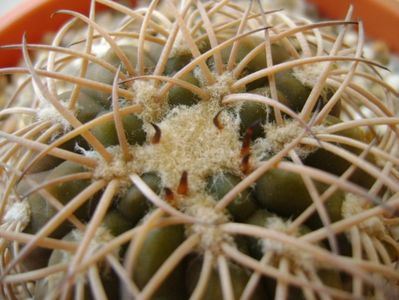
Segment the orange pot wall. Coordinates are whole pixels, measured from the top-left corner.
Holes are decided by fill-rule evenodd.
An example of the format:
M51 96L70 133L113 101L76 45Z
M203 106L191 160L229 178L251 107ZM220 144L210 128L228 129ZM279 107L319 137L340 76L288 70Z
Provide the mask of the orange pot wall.
M307 0L308 2L316 5L321 15L328 18L339 19L344 18L350 4L354 5L354 20L360 18L364 24L366 35L386 42L389 47L395 52L399 53L399 0Z
M21 43L23 33L26 31L28 42L33 43L37 43L41 41L44 33L48 32L55 31L72 16L62 15L56 15L51 17L54 12L61 9L65 9L77 11L87 15L89 10L91 0L26 0L15 8L9 13L0 19L0 45L17 43ZM16 65L21 56L21 50L8 50L0 49L0 67L7 67ZM96 4L96 8L100 11L108 8L102 5ZM131 0L133 6L136 2L135 0Z
M71 16L57 15L51 18L53 12L60 9L68 9L77 11L87 14L89 10L90 0L27 0L7 15L0 19L0 45L16 43L20 43L22 35L26 31L29 42L34 43L40 42L43 36L44 32L54 31L62 25ZM399 40L398 36L399 28L399 0L306 0L316 5L323 16L336 19L342 19L345 15L350 4L355 5L354 18L361 18L365 23L366 34L374 38L384 40L393 51L399 52ZM20 50L0 50L0 67L14 66L20 58ZM98 10L104 10L105 6L97 5ZM137 0L130 0L133 6Z

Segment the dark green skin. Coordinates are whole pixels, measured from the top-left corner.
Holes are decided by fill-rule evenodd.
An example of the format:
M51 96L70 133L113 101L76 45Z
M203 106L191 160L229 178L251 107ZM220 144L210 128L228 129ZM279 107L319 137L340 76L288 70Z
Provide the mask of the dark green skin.
M31 231L35 228L42 228L39 226L43 226L41 215L45 215L49 211L55 213L52 209L39 195L35 194L36 195L30 197L25 201L29 201L32 216L36 216L36 218L30 220L30 224L28 224L28 228L25 229L24 232ZM41 268L46 267L51 253L51 250L43 248L37 247L29 253L28 257L21 262L26 270L35 270ZM24 194L30 190L31 186L26 182L25 178L18 184L17 191L20 195ZM36 182L43 182L48 175L49 175L50 171L45 171L47 172L38 173L27 176ZM58 235L61 237L67 233L67 229L65 230L61 230Z
M176 56L169 58L166 64L165 69L164 71L165 75L172 75L183 68L184 67L193 59L192 55L186 54L188 55L182 55Z
M290 55L285 48L280 46L281 45L273 44L271 46L272 53L273 65L279 64L286 61L290 60ZM261 52L248 64L246 69L246 73L253 73L267 67L266 60L266 56L265 52ZM257 88L266 87L269 83L268 77L264 77L256 80L246 85L246 90L253 90ZM244 54L246 50L248 54L253 48L249 48L245 49Z
M234 236L234 242L238 250L242 253L246 255L251 256L251 252L250 245L248 239L248 237L243 235L238 235Z
M277 91L278 100L292 110L298 112L302 110L311 92L311 88L307 86L302 83L294 76L292 71L283 71L275 74L275 79ZM330 88L326 88L321 94L318 101L323 107L332 96L333 92ZM339 101L331 110L330 115L337 116L339 115L341 110L341 105ZM263 88L268 88L268 82L265 83L267 84L263 84L254 89L249 89L247 86L247 90L251 93L258 93L257 91ZM275 117L272 113L270 117ZM255 86L253 83L251 87ZM274 121L272 119L268 121Z
M241 296L250 277L250 272L239 266L235 264L229 263L228 264L230 275L233 291L234 299L240 299L240 295ZM223 299L223 295L218 272L214 269L212 269L207 286L201 299L206 300L216 300ZM194 291L200 276L202 265L202 257L195 257L189 262L188 267L186 271L186 286L190 294ZM262 286L259 285L250 299L255 300L267 299L265 291Z
M27 193L33 188L31 183L30 180L34 182L39 183L44 182L44 181L51 171L46 171L38 173L32 174L31 174L24 176L18 184L16 190L19 195L23 195Z
M253 49L264 41L262 38L251 36L253 37L245 37L241 39L238 48L236 55L236 64L243 60ZM267 65L266 60L266 56L265 51L261 51L260 53L255 56L253 60L250 61L244 70L242 76L264 69ZM272 44L271 46L273 63L274 65L286 61L290 59L290 55L286 49L277 44ZM257 88L266 86L268 83L268 77L264 77L247 84L246 89L248 90L252 90ZM227 64L231 53L232 45L222 50L222 60L224 64ZM211 58L209 64L213 63L213 58Z
M265 122L271 121L272 116L268 113L264 104L260 103L252 102L248 101L243 103L239 111L240 123L240 134L242 138L246 135L249 128L252 128L253 131L252 136L252 140L265 136L264 128L262 127L267 123Z
M310 205L312 201L300 175L293 173L277 169L272 169L258 179L255 186L255 196L259 204L270 211L284 217L297 216Z
M119 299L120 297L118 288L119 282L118 276L113 272L111 268L99 268L100 277L103 285L104 290L107 296L111 298ZM60 283L63 278L58 278L50 287L47 278L39 280L35 287L34 299L45 299L52 292L53 292L52 288L59 287ZM48 266L52 266L56 265L60 263L66 263L63 260L65 254L63 250L53 250L50 257L48 262ZM90 300L95 299L90 287L86 282L84 289L84 300ZM70 232L62 238L62 240L72 242L77 242L72 232ZM70 292L70 296L73 295L73 288Z
M94 119L97 115L106 109L92 98L81 91L78 97L77 108L75 115L80 122L85 123ZM36 163L29 169L29 173L36 173L45 171L50 170L54 168L65 160L52 156L48 155L43 158ZM58 148L69 151L74 152L75 150L75 146L78 145L85 149L89 148L86 141L82 137L78 136L62 144ZM58 97L60 100L65 101L69 99L71 95L71 91L61 93Z
M341 290L343 289L343 285L342 280L340 274L337 270L331 269L318 269L318 274L323 283L328 286L336 289Z
M255 198L262 207L283 217L293 217L297 216L305 210L312 202L312 200L302 179L302 178L299 174L277 169L272 169L258 179L255 186ZM341 218L339 208L342 203L343 196L339 191L327 200L328 205L325 206L330 216L330 218L336 220ZM320 192L323 190L323 186L316 182L316 186Z
M143 128L143 122L140 118L135 115L127 115L122 118L123 125L125 129L125 132L128 143L132 145L142 145L146 140L146 134Z
M145 142L146 138L146 134L143 128L143 121L137 116L132 114L122 117L122 121L125 133L127 140L130 145L134 145L136 144L141 145ZM112 119L93 128L92 131L93 135L106 147L117 145L119 145L119 141L116 129L114 120Z
M320 148L308 155L304 162L306 165L320 169L339 176L343 174L351 165L348 161L324 149ZM369 189L375 180L372 176L361 170L357 169L350 178L351 181ZM337 132L337 134L360 141L367 142L364 132L359 128L353 128ZM328 116L325 122L325 126L341 123L341 120L333 116ZM338 145L340 146L356 155L360 155L361 151L358 149L344 145ZM369 161L374 162L376 158L370 154L365 157Z
M30 222L24 231L25 233L36 234L57 212L39 193L35 193L27 198L31 208L31 218ZM90 184L90 179L83 180L71 181L48 187L47 190L64 205L65 205L73 198L80 193ZM47 178L49 180L68 175L87 171L84 167L76 163L68 161L65 161L50 172ZM92 210L95 206L95 199L90 199L74 213L77 217L83 220L89 220ZM70 229L70 224L66 221L55 230L51 235L51 237L59 238L66 234Z
M77 109L75 115L80 122L85 123L95 118L97 115L105 110L105 108L94 100L93 98L82 92L78 96ZM45 171L50 170L54 168L65 160L52 156L48 155L39 161L30 168L29 173L36 173ZM78 145L84 149L88 149L87 142L83 138L79 136L68 141L59 146L58 148L74 152L75 150L75 146ZM58 97L59 99L65 101L70 98L71 92L70 91L62 93Z
M342 214L341 212L343 201L344 203L345 195L342 191L337 191L326 201L325 202L325 207L328 213L330 220L331 224L338 221L342 219ZM306 222L306 223L309 227L313 229L317 229L323 227L323 225L318 213L316 211ZM326 189L327 188L323 186L322 190Z
M258 210L249 218L244 222L256 226L264 227L266 226L268 218L275 216L275 215L266 210ZM260 242L258 238L249 237L248 242L250 249L251 255L255 258L259 260L263 257L264 253ZM269 277L264 277L262 280L263 284L265 285L270 297L274 299L276 284L274 279ZM305 299L301 290L297 287L291 286L288 293L288 299L292 300L301 299ZM302 225L299 229L301 235L308 233L311 230L307 227ZM331 279L332 284L335 282Z
M147 213L151 206L149 201L135 185L132 185L124 195L122 196L117 205L117 209L119 213L132 223L135 224ZM146 184L157 194L159 194L161 190L161 178L154 173L144 173L141 177Z
M323 106L328 102L330 98L332 98L335 92L335 90L334 89L330 87L327 87L323 89L320 96L320 100ZM332 109L329 114L330 116L334 117L339 118L341 111L341 106L342 108L341 101L338 101L338 102Z
M335 270L319 269L318 274L323 283L328 286L342 291L342 280L339 273ZM306 298L301 288L297 286L290 286L288 294L288 300L305 300ZM265 281L268 290L273 296L276 288L276 281L271 278L267 278Z
M170 106L172 108L176 106L181 105L191 106L198 103L200 99L199 98L198 96L189 90L184 88L180 86L174 86L174 87L170 89L168 96L168 103ZM196 86L199 86L199 81L194 77L193 73L190 72L180 79L188 82Z
M89 186L91 181L88 179L83 180L70 181L53 186L48 189L50 193L58 199L61 203L66 204L72 199L83 191L87 187ZM70 161L66 161L52 171L49 176L49 179L53 179L67 175L73 174L81 172L87 172L87 169L81 165ZM91 216L92 212L94 208L94 203L90 203L91 201L89 200L82 206L76 211L75 215L83 220L88 220Z
M288 289L287 296L287 300L306 300L306 299L303 293L302 289L296 286L289 286ZM270 298L274 298L276 296L274 296L276 292L276 282L275 278L265 277L263 282L266 287L267 290Z
M190 106L196 104L199 100L198 96L194 94L190 91L186 89L179 86L175 86L170 89L168 96L168 103L170 106L172 108L179 105L185 105ZM192 56L187 54L188 55L182 55L169 58L166 64L164 73L168 76L173 76L177 72L183 68L192 60ZM199 81L195 77L191 71L179 79L186 81L196 86L199 86Z
M35 299L45 299L47 295L51 292L52 292L52 285L57 285L59 281L53 282L49 286L50 282L46 279L48 278L44 278L42 279L36 283L34 295ZM58 264L62 262L63 262L63 251L61 250L55 250L53 251L52 251L49 259L47 264L45 265L52 266ZM75 241L71 232L67 233L62 239L62 240L67 241Z
M90 63L88 67L86 75L86 79L88 79L102 83L112 85L114 80L115 74L111 72L103 67L94 63ZM84 87L81 91L88 95L107 109L110 107L111 103L110 99L111 93L104 92ZM126 55L134 68L136 67L137 61L137 47L130 45L121 45L120 48ZM111 48L102 58L102 59L116 67L123 63ZM146 68L154 68L154 63L151 58L148 57L148 55L144 55L144 64ZM125 66L122 66L122 72L125 72L126 70Z
M116 130L114 120L110 120L97 126L92 129L91 130L92 134L106 147L107 147L120 144L119 143L118 136Z
M28 174L34 174L50 170L59 165L63 160L59 158L52 156L48 155L39 160L28 170Z
M148 233L138 255L132 276L134 281L139 288L143 288L167 259L179 246L185 239L184 227L180 225L175 225L166 227L154 229ZM157 290L157 292L150 299L168 299L172 300L177 299L186 299L187 297L186 292L182 284L184 281L184 264L179 264Z
M265 137L265 133L264 126L275 121L275 117L273 107L269 107L262 103L256 102L247 101L242 104L239 111L240 121L240 133L241 137L245 136L249 128L252 128L253 131L252 140ZM263 87L248 91L252 94L266 95L270 95L270 88L267 86ZM285 96L277 89L277 94L278 98L282 103L286 103Z
M39 160L33 165L28 169L28 174L34 174L45 171L51 170L60 165L64 160L60 158L51 155L47 155ZM78 137L72 139L64 143L57 147L57 148L70 151L71 152L75 152L76 145L85 149L89 149L87 143L82 137L78 136ZM50 144L61 136L58 136L52 140L47 143Z
M303 107L307 99L310 94L311 90L310 88L305 86L293 75L291 71L284 71L276 74L275 77L276 83L276 87L283 97L280 97L280 102L281 102L293 110L299 112Z
M76 118L82 123L86 123L92 120L99 114L103 112L106 108L95 100L95 99L83 92L80 92L78 97L77 104L77 108L75 114ZM68 101L70 98L72 93L70 90L59 95L58 98L63 101Z
M29 252L29 255L25 258L23 259L21 263L25 271L31 271L43 268L47 266L48 262L48 260L51 254L51 250L45 248L37 247Z
M256 207L255 201L253 197L252 192L248 187L236 197L227 207L227 209L233 217L234 221L240 221L245 220L249 216L255 211ZM220 200L234 187L241 181L240 177L233 175L229 173L219 173L209 178L206 189L216 200Z
M30 206L31 210L31 218L28 226L25 228L24 233L35 234L55 215L57 211L49 204L47 202L44 198L37 193L29 196L27 200ZM55 231L51 235L51 237L59 238L68 232L70 225L65 221L63 224L57 227Z
M264 39L257 37L243 37L240 41L236 55L236 59L235 63L239 63L241 61L256 47L264 41ZM254 57L254 59L249 62L247 66L247 72L252 73L261 70L267 66L266 60L266 56L265 51L262 51ZM273 44L271 45L273 64L278 64L282 62L286 61L290 59L290 55L285 48L277 44ZM226 65L231 54L232 45L222 50L222 60Z
M106 215L104 218L103 222L102 222L104 226L108 228L113 236L117 236L133 228L135 224L135 223L131 222L131 220L125 218L119 211L115 209L111 209Z
M399 257L399 251L391 244L385 241L381 241L381 242L384 246L387 251L392 262L394 262L398 261Z
M311 92L311 88L305 85L301 82L294 76L292 71L287 71L280 72L275 75L276 85L278 92L279 101L284 104L291 109L299 113L303 108ZM332 97L334 92L330 88L326 88L322 91L318 101L322 108L328 100ZM340 114L341 108L340 101L331 109L330 115L337 116Z
M93 63L88 65L86 76L86 79L92 80L101 83L112 85L115 75L108 70L99 65ZM108 109L110 108L111 104L111 93L109 93L89 88L90 87L82 87L82 92L83 92L93 99L100 105Z

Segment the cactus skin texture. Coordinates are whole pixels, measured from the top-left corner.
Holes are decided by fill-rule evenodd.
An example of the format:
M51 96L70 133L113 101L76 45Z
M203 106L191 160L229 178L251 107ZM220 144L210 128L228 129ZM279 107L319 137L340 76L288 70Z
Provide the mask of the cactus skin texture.
M136 10L108 0L96 0L123 16L110 26L97 21L94 0L89 17L69 11L58 12L75 17L57 33L50 46L29 44L29 35L18 45L6 46L23 51L23 67L3 69L0 73L22 76L18 89L1 112L2 124L16 124L0 131L0 277L0 298L11 299L398 299L399 217L399 119L395 116L394 105L399 95L377 75L383 67L362 57L364 38L362 23L352 21L352 7L342 21L328 21L317 23L279 11L267 11L256 1L149 1L148 6ZM353 49L342 42L348 30L357 31L358 41ZM358 79L369 81L382 91L379 98L363 88Z

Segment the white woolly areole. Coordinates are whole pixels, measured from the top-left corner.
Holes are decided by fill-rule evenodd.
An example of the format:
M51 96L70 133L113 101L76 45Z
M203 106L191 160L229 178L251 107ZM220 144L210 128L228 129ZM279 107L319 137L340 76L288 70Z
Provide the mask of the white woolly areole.
M156 144L146 144L142 146L131 146L130 150L133 158L130 162L124 162L118 151L113 150L114 160L109 166L101 163L95 172L95 176L108 178L117 177L123 177L133 173L139 174L153 171L160 174L165 185L170 188L174 189L178 186L182 172L187 171L190 192L201 191L204 187L205 178L215 172L223 170L232 170L239 172L240 153L241 145L238 134L238 125L231 115L222 112L220 120L226 126L221 130L214 125L212 120L220 108L214 103L204 102L191 107L181 106L172 110L158 126L162 133L160 142Z
M199 193L194 196L184 199L184 201L180 203L182 211L191 216L195 217L199 222L187 227L187 235L198 234L200 235L200 251L210 250L214 253L220 252L220 247L223 243L234 244L233 238L228 234L221 230L218 225L228 222L228 217L226 213L222 211L215 211L216 201L211 197L203 193Z
M251 93L261 95L267 97L271 97L271 92L270 87L266 86L262 87L261 87L251 91ZM265 107L266 108L270 110L270 107L266 105L264 105Z
M282 256L289 259L297 265L300 265L305 268L307 264L311 263L311 254L303 251L298 251L297 247L290 246L282 242L277 241L270 239L263 239L259 241L263 253L272 252L277 255ZM296 237L300 236L299 228L291 229L291 221L286 221L277 216L273 216L266 219L266 224L264 224L265 228L277 231L291 236Z
M94 178L101 178L109 181L114 178L118 178L122 180L128 180L128 176L138 171L134 160L129 161L125 161L120 146L112 146L107 148L107 151L112 155L113 159L111 163L107 163L97 152L93 151L88 151L83 153L87 156L98 160L98 164L96 168L93 173ZM133 156L134 151L131 146L130 151Z
M37 119L40 121L51 121L51 123L56 124L61 124L64 132L66 132L70 130L71 129L71 125L64 117L55 107L47 105L44 106L37 110ZM63 102L60 102L63 106L67 107L67 104Z
M97 153L93 151L83 153L87 156L99 160L98 165L94 171L94 177L109 180L116 178L128 181L131 174L140 174L153 171L160 175L165 186L173 190L177 188L184 170L188 173L189 192L199 192L204 189L206 178L215 173L228 170L235 174L240 174L240 157L241 143L239 139L239 123L232 115L224 111L219 115L219 119L225 128L219 130L213 123L214 116L220 111L221 107L214 101L206 101L190 107L184 106L179 106L170 111L158 125L161 131L161 138L158 144L147 143L141 146L137 145L130 146L129 150L132 158L130 161L125 161L119 145L106 148L113 156L112 162L108 163ZM148 132L149 137L151 132Z
M366 200L360 198L353 194L350 193L346 194L344 202L342 204L341 212L344 219L346 219L365 211L370 208L370 203ZM387 235L387 230L382 219L378 216L373 216L364 221L357 225L361 230L365 232L371 236L382 237Z
M230 87L236 80L231 72L226 72L220 75L213 73L213 77L217 80L214 84L208 86L206 79L202 73L201 69L198 66L194 71L194 75L200 83L201 87L209 93L211 101L221 101L224 95L232 94Z
M159 144L146 144L142 146L134 146L133 161L139 173L154 171L159 173L167 187L174 189L178 186L181 176L185 170L188 174L189 191L196 192L203 190L205 178L215 172L226 170L231 170L235 173L240 172L240 152L241 146L238 133L239 125L232 115L222 111L218 118L225 127L219 130L213 123L213 118L221 109L217 102L211 101L206 101L190 107L184 106L179 106L170 111L163 121L158 124L161 131L161 138Z
M326 62L318 62L320 63L307 64L293 68L293 76L294 76L305 86L312 87L316 85L318 81L318 79L323 70L323 69L326 64Z
M274 216L267 218L266 223L265 225L264 223L265 228L270 229L287 234L293 235L294 236L298 236L297 232L293 233L292 234L292 230L289 229L289 225L290 223L291 222L282 220L281 218L276 216ZM269 251L272 251L278 254L283 254L287 252L288 252L289 248L283 243L276 241L268 239L264 239L261 241L262 247L262 251L265 253Z
M21 231L29 224L31 216L31 210L28 202L26 201L21 201L23 202L18 202L12 203L12 205L8 207L2 221L2 224L19 224L19 227Z
M252 148L253 154L255 160L260 161L265 158L265 156L273 155L281 151L284 147L295 139L302 134L306 129L300 124L296 120L291 121L287 120L283 126L280 126L274 123L269 123L265 125L264 129L266 134L265 138L260 138L256 140ZM301 158L305 158L307 155L316 150L315 147L306 146L302 145L299 145L294 149ZM316 127L311 129L314 131L320 131L321 126ZM304 135L308 136L309 134Z
M140 114L145 122L155 122L160 119L167 109L167 105L166 101L159 99L158 94L158 90L151 81L139 80L133 81L133 88L135 95L135 101L143 106L143 110Z

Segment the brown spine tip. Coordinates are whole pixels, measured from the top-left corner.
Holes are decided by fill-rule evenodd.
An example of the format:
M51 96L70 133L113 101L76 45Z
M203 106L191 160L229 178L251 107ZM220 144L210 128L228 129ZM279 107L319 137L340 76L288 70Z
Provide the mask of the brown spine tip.
M252 139L253 133L254 129L253 131L254 126L252 126L248 128L245 135L243 139L241 151L240 153L241 157L244 157L250 154L250 144Z
M175 198L174 194L172 190L166 187L164 188L165 196L165 200L169 203L173 205L174 205L175 199Z
M151 122L150 124L152 125L155 131L155 133L151 140L151 143L154 144L158 144L160 142L161 136L161 132L160 128L156 124Z
M177 193L181 195L187 195L188 193L188 175L187 171L184 171L181 177L179 185L177 189Z
M221 121L220 119L220 115L222 111L222 110L218 112L213 119L213 122L216 127L221 130L225 127L224 126Z
M246 175L247 174L250 172L250 155L249 153L244 156L243 157L241 161L241 164L240 169L242 173Z

